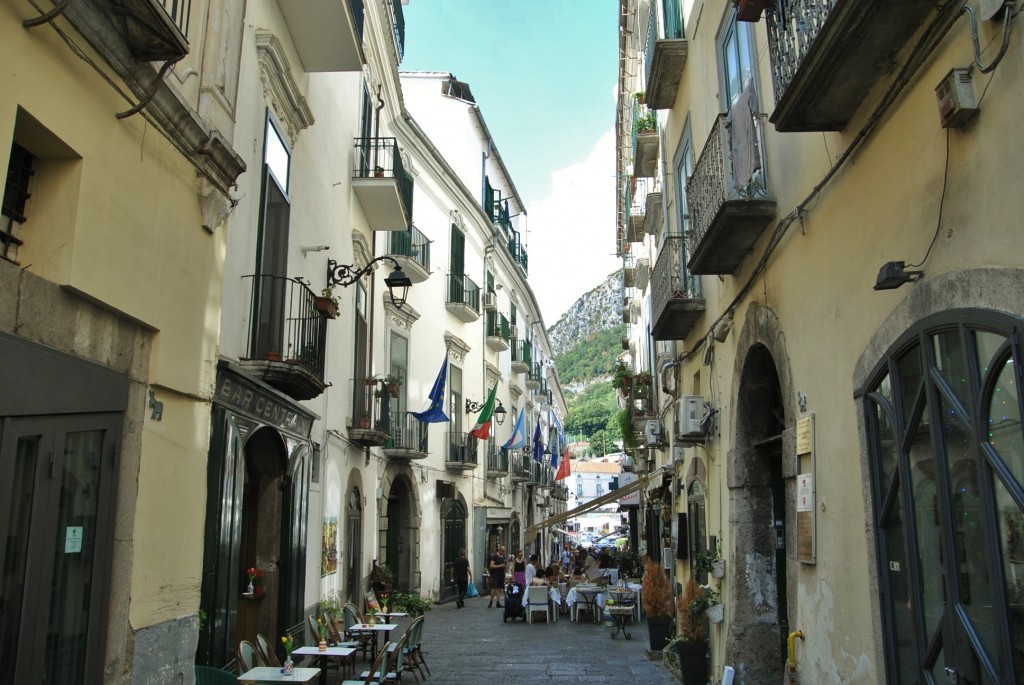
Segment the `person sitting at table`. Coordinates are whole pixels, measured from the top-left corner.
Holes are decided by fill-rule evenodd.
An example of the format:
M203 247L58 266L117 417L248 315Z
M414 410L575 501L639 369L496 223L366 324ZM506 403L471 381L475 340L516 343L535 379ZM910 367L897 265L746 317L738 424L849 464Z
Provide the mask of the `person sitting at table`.
M526 566L523 586L527 586L531 585L534 578L537 574L539 563L539 558L537 554L532 554L529 559L529 561Z
M548 569L541 567L536 572L530 583L531 586L548 586Z
M596 559L592 556L588 555L583 565L583 573L589 581L595 582L602 575Z
M562 571L559 563L554 563L548 567L546 574L548 581L553 584L566 582L566 576Z

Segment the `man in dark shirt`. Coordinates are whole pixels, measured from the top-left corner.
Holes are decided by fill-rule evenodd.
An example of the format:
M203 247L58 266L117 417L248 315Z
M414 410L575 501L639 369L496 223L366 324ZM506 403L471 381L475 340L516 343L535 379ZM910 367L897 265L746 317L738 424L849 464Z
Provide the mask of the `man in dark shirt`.
M506 555L506 549L503 545L498 548L496 553L490 558L488 568L490 575L490 600L488 605L489 609L497 599L497 607L502 608L501 600L503 593L506 566L507 566Z
M457 608L464 608L464 599L467 591L468 585L472 578L469 560L467 559L465 549L460 549L457 558L453 561L451 581L456 584L458 588L458 593Z

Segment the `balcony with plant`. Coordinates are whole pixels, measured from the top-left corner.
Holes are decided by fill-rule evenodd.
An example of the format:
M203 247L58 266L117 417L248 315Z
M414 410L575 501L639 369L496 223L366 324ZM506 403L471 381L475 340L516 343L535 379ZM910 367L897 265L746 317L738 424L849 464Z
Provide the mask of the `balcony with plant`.
M651 280L652 336L654 340L682 340L688 335L705 311L705 302L701 294L699 277L688 273L686 261L686 243L681 234L670 234L666 239L656 262Z
M732 137L737 125L727 126L727 114L717 117L692 174L687 182L687 199L690 223L688 271L692 274L732 274L747 255L776 214L776 202L772 185L767 170L763 114L752 113L752 139L749 146L744 144L742 153L736 152L741 146Z
M688 53L688 46L683 27L679 0L668 0L664 4L664 24L658 24L657 3L651 1L648 19L648 31L645 45L646 85L646 105L653 109L670 109L674 105Z
M499 352L509 349L510 343L510 325L506 316L495 311L491 310L486 312L485 341L488 347L493 350Z
M247 344L247 357L239 362L246 371L296 400L312 399L320 395L326 387L324 376L328 314L318 308L317 300L323 297L313 291L307 283L300 279L262 274L254 274L244 277L251 285L249 319L252 323Z
M531 473L530 466L532 462L532 457L523 449L511 450L510 459L510 473L512 482L517 483L521 483L529 481L531 477Z
M814 0L775 1L767 3L767 27L775 106L770 120L778 131L824 131L843 130L875 86L893 70L893 56L898 54L911 37L937 12L958 12L963 3L938 3L933 0L907 0L897 3L881 0L837 0L829 2Z
M353 411L352 424L348 431L349 440L358 445L382 447L388 444L392 437L391 396L385 383L378 378L358 378L353 381Z
M355 138L355 162L352 179L353 190L362 208L370 229L374 231L409 231L412 223L414 180L406 168L396 138L391 137Z
M465 323L471 323L480 318L480 288L468 275L462 274L450 273L448 277L448 291L446 305L447 310Z
M632 107L632 143L635 177L653 177L657 175L657 164L660 152L660 140L658 132L658 120L656 111L648 108L634 99Z
M457 431L449 431L447 435L446 468L455 471L470 471L476 469L478 464L478 456L477 456L479 440L468 433Z
M427 237L414 226L408 230L392 231L389 235L386 255L391 257L397 261L402 269L414 284L424 282L429 277L431 270L430 250L431 242Z

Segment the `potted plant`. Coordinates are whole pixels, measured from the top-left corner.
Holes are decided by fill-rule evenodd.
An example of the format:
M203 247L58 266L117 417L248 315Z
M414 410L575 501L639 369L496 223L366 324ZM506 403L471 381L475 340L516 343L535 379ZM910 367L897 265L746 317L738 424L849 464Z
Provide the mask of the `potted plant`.
M402 375L390 373L384 378L384 382L388 389L388 392L390 396L394 397L398 395L399 389L403 381Z
M678 639L676 646L684 685L705 685L708 679L707 658L707 646L705 615L709 607L717 601L717 594L709 588L699 585L694 575L691 575L682 593L676 603L678 622Z
M673 600L668 578L664 570L648 556L645 561L642 583L642 597L643 607L647 617L650 646L651 651L656 652L663 650L670 637L673 612Z
M635 130L638 134L646 132L655 132L657 129L657 113L653 110L648 110L635 120L634 125Z
M433 602L431 598L424 598L417 594L409 594L397 592L392 595L391 602L392 610L406 612L413 618L422 615L426 612L431 610Z
M334 319L338 317L340 310L340 304L339 300L333 293L333 286L328 286L323 289L321 295L313 297L313 309L324 314L327 318Z
M705 576L708 574L715 578L722 578L725 574L725 560L720 556L720 552L717 548L714 550L700 550L696 555L692 569L694 574L700 576Z
M379 178L384 177L384 169L383 167L378 165L374 167L374 176Z
M624 397L628 397L632 382L633 376L631 371L622 360L617 360L612 371L612 386Z
M631 409L627 408L619 411L615 416L616 423L619 428L623 441L624 448L636 449L640 446L633 429L632 414Z

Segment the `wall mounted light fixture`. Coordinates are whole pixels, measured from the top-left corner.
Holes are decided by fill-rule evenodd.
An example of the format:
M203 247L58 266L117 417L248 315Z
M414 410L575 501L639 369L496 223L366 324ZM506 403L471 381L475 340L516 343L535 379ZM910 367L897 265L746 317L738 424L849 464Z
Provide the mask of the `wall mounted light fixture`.
M499 425L503 425L507 412L500 400L496 400L497 404L493 412L493 416L498 426ZM465 413L476 413L482 410L484 404L467 399L465 402Z
M393 272L383 280L388 288L393 304L400 309L405 304L408 290L412 284L411 280L402 270L400 264L391 256L382 256L371 260L364 268L356 270L354 266L339 264L333 259L328 260L328 269L327 280L328 286L338 285L347 287L372 270L374 264L386 260L393 263Z
M908 282L915 282L919 280L924 276L923 271L905 271L905 262L901 261L892 261L884 264L880 269L873 290L883 290L896 289Z

